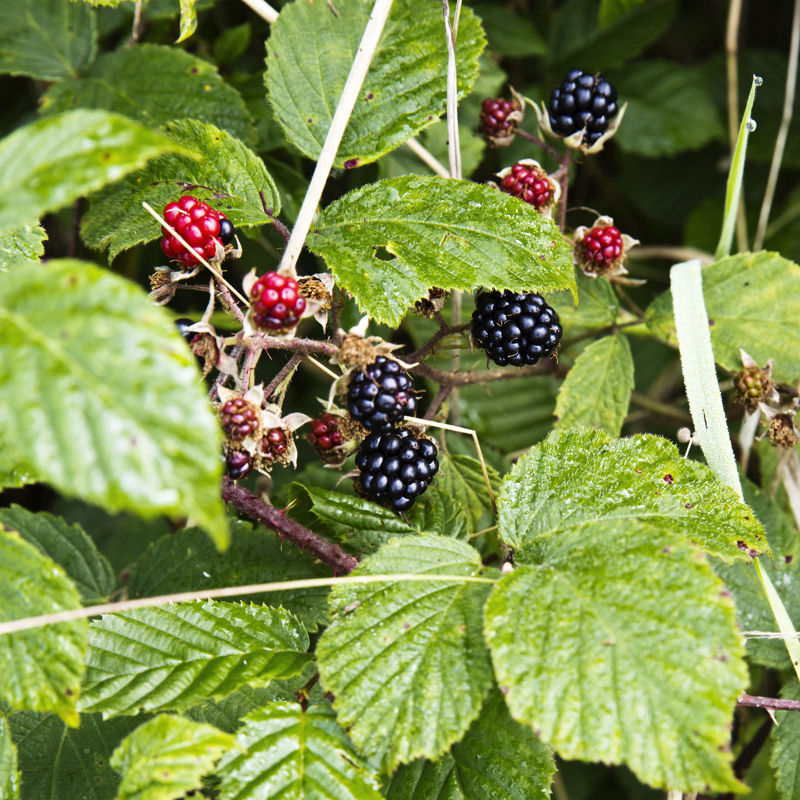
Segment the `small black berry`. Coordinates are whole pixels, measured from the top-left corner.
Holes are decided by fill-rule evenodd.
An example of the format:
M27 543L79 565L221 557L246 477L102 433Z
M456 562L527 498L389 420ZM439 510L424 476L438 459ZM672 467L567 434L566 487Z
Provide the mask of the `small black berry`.
M227 245L233 242L235 234L235 229L232 223L227 218L223 217L219 219L220 229L219 238L223 245Z
M402 421L405 416L413 416L416 410L416 398L411 378L398 362L384 356L378 356L373 363L368 365L363 371L355 372L350 380L347 395L347 407L350 415L370 431L385 430Z
M503 292L493 291L480 293L476 299L476 307L472 317L472 336L475 343L486 351L488 356L500 366L510 365L515 366L531 365L548 356L555 350L562 335L562 330L556 312L548 306L540 295L532 293L515 293L507 290Z
M555 134L566 137L581 130L585 130L585 143L591 146L605 133L609 126L610 120L618 113L617 93L611 84L600 73L592 74L579 69L575 69L568 72L559 86L552 91L547 107L551 129Z
M396 511L404 511L410 508L418 497L424 492L439 469L436 444L430 438L423 436L417 437L409 428L396 428L370 434L360 445L356 457L356 465L361 471L355 487L362 495Z

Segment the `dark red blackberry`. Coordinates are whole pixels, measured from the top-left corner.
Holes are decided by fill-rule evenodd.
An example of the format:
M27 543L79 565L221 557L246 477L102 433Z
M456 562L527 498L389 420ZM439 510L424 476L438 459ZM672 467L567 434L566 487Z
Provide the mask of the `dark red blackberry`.
M359 447L356 457L356 465L360 471L356 487L360 493L380 504L397 511L406 511L426 489L439 468L436 445L429 437L417 436L408 428L397 428L370 434Z
M222 427L228 439L232 441L240 441L255 434L259 427L259 417L258 410L242 397L233 397L219 407L219 415Z
M525 161L516 163L510 168L500 173L501 181L500 187L503 191L516 197L532 205L538 210L545 209L552 204L555 196L554 184L543 169L534 162Z
M472 316L472 336L475 343L486 351L487 355L500 366L510 365L515 366L531 365L552 354L559 342L562 332L556 312L548 306L540 295L532 293L515 293L507 290L503 292L493 291L480 293L476 299L476 307Z
M306 300L299 294L297 281L290 276L286 276L270 271L256 280L249 291L252 301L251 313L253 321L257 327L272 332L281 332L289 330L297 325L306 306Z
M621 233L614 225L601 225L592 228L584 234L583 238L577 245L577 256L585 272L601 274L610 271L621 258L624 250L624 244Z
M310 422L310 430L307 434L307 439L317 451L328 451L342 444L343 440L342 434L338 427L339 423L338 418L334 415L326 412Z
M225 463L226 471L229 477L234 480L239 480L247 476L250 472L252 468L252 462L251 457L247 452L241 451L231 451L226 454Z
M207 204L190 195L184 195L178 201L167 204L163 214L164 220L201 256L207 260L214 258L217 252L217 246L226 244L221 237L221 222L226 219L225 215L212 208ZM164 227L162 231L161 248L164 253L184 266L193 267L200 262L195 252L190 251Z
M479 116L481 132L488 141L495 145L507 145L512 141L519 123L522 117L520 104L514 99L509 100L504 98L485 98L482 103Z
M378 356L373 363L368 365L363 371L356 371L350 379L347 395L347 407L350 415L370 431L385 430L401 422L405 416L413 416L416 410L416 400L412 379L399 363L384 356Z
M262 457L268 461L278 461L287 451L289 445L286 434L282 428L274 428L267 431L262 438L260 449Z
M573 69L567 73L563 81L551 94L547 107L551 127L554 133L565 138L581 130L585 130L584 142L591 146L605 133L611 120L618 113L617 93L611 84L599 73L591 74L579 69Z

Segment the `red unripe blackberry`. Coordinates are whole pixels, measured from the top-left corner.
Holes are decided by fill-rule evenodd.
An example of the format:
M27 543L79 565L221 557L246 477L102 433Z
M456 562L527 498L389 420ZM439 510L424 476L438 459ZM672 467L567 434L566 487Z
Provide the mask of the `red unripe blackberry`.
M226 472L232 480L239 480L247 476L250 472L252 468L252 460L250 455L244 451L230 451L226 454L225 461L225 466Z
M545 208L551 204L554 196L553 187L550 179L542 168L535 165L518 162L511 167L509 172L503 177L500 186L503 191L516 197L532 205L538 210Z
M232 441L241 441L247 437L255 434L259 427L259 418L258 411L246 400L242 397L236 397L230 399L220 406L219 413L220 421L227 438Z
M314 448L320 451L328 451L342 444L343 440L342 434L338 427L338 420L336 416L326 412L310 422L310 430L307 434L307 438Z
M347 393L347 408L351 416L370 431L385 430L402 421L405 416L413 416L416 410L416 398L411 378L398 362L384 356L379 356L362 371L355 371L350 380Z
M251 305L251 313L254 324L259 328L270 331L286 331L297 325L306 306L306 300L299 294L297 281L290 276L284 276L272 271L257 279L250 289Z
M520 117L520 104L515 100L510 100L503 98L485 98L481 104L480 119L480 126L482 134L494 144L507 144L513 136L517 128Z
M583 239L576 245L579 249L579 261L591 272L605 272L611 270L615 264L623 256L624 244L623 239L619 229L611 225L595 226L585 233Z
M418 497L424 492L439 469L437 447L431 439L425 436L416 436L409 428L394 428L384 431L371 433L360 445L356 457L356 465L360 472L356 487L361 494L396 511L404 511L410 508Z
M579 69L573 69L567 73L561 84L553 90L547 105L547 110L552 131L558 135L566 137L581 130L585 130L585 142L592 146L608 129L610 121L618 113L617 93L611 84L600 73L592 74Z
M217 245L226 245L221 236L223 220L233 230L232 226L225 215L191 195L184 195L178 201L167 204L163 214L164 220L193 248L207 261L216 256ZM192 267L199 263L197 256L186 248L182 243L165 228L162 228L163 236L161 240L162 251L169 257L188 267Z
M562 335L562 330L556 312L548 306L540 295L533 293L515 293L507 290L503 292L495 291L479 293L476 298L476 307L473 313L471 330L473 341L487 352L488 357L501 366L509 365L516 366L531 365L548 356L555 350Z
M280 428L274 428L265 432L264 436L262 437L260 449L262 457L268 461L277 461L287 452L289 444L284 430Z

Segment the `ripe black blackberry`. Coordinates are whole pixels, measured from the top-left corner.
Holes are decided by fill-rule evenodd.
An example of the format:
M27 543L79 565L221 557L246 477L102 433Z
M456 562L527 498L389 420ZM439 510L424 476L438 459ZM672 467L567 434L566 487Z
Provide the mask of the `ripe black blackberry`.
M416 410L416 398L411 378L398 362L384 356L379 356L362 371L356 371L350 379L347 394L347 407L350 415L370 431L385 430L402 421L404 416L413 416Z
M564 137L585 129L584 143L591 146L605 133L611 120L618 113L617 93L611 84L600 73L592 74L576 68L567 73L562 83L552 91L547 107L552 132Z
M410 508L418 497L424 492L439 469L437 447L432 440L424 436L417 437L409 428L397 428L371 434L360 444L356 457L356 466L361 470L356 485L357 490L366 497L395 511L404 511Z
M472 336L475 343L486 351L487 355L500 366L510 365L515 366L531 365L552 354L561 338L562 330L556 312L548 306L540 295L532 293L515 293L507 290L503 292L493 291L480 293L476 299L476 307L472 316Z

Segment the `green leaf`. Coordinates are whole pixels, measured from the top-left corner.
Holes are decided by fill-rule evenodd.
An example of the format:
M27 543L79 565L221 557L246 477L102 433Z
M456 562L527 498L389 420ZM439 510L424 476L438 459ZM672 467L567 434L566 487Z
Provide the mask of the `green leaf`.
M702 82L696 69L671 62L656 60L637 63L636 69L623 71L613 79L620 96L629 104L624 119L614 140L625 152L641 154L650 157L670 155L687 150L696 150L712 140L724 137L725 131L716 106Z
M601 26L607 25L618 17L626 13L636 6L640 5L647 0L601 0L600 8L598 16L598 24Z
M457 507L467 515L469 534L479 530L479 524L484 512L493 510L479 460L468 456L440 452L440 470L436 479L437 489L443 494L452 498ZM493 490L496 496L499 489L500 476L492 466L487 464L487 470Z
M141 205L144 200L159 212L189 184L191 193L222 211L237 228L264 224L279 213L281 206L278 190L260 158L236 138L210 124L191 120L181 120L166 124L160 132L172 142L201 156L200 161L177 153L154 158L146 168L105 189L93 197L90 209L82 219L81 236L90 248L107 249L111 260L122 251L161 236L161 227Z
M598 17L598 0L568 0L559 7L554 17L549 36L548 59L552 70L559 71L574 68L577 63L586 71L605 70L620 65L637 55L662 36L672 21L677 8L677 0L650 0L637 5L625 13L606 23L596 24Z
M734 491L718 482L707 466L682 458L674 445L662 438L650 435L638 435L615 440L603 432L584 429L557 430L520 459L504 480L498 502L498 521L502 538L510 546L521 549L520 558L536 557L536 550L575 526L590 522L613 521L621 530L635 521L647 522L655 527L675 532L726 561L747 556L747 549L762 552L768 548L763 529L750 508L740 501Z
M180 30L179 37L176 41L176 43L184 41L194 33L197 27L197 17L195 5L196 0L180 0Z
M221 698L245 684L262 685L274 679L289 677L301 671L310 658L306 652L309 642L307 633L295 617L283 609L207 600L105 615L90 625L86 675L81 706L83 711L101 711L107 715L188 708L206 698Z
M19 765L22 776L22 800L62 800L82 798L93 800L115 800L120 778L108 763L113 751L121 739L143 722L143 718L122 717L105 721L99 715L80 715L80 727L70 729L55 715L24 711L11 714L9 718L13 738L18 750Z
M800 794L800 771L797 766L800 762L800 716L797 711L774 711L775 726L771 734L773 745L770 762L775 772L778 791L784 800L795 800ZM800 702L800 687L795 679L790 679L781 689L781 697Z
M117 800L172 800L190 790L201 788L201 777L213 771L214 764L232 745L233 737L211 726L170 715L161 715L143 724L123 740L112 755L111 766L122 774Z
M434 4L420 4L414 0L396 0L337 152L335 167L350 167L371 162L411 138L445 113L447 54L441 6ZM372 0L353 0L336 7L335 14L328 4L295 2L285 5L267 40L267 70L265 80L273 110L289 141L310 158L318 158L373 5ZM458 31L458 82L459 98L468 93L478 74L478 58L486 43L479 22L470 9L462 9Z
M542 56L547 52L547 46L542 36L536 29L527 14L515 12L506 6L482 2L472 4L472 8L480 17L489 41L488 48L508 57ZM459 28L459 52L460 50L460 26Z
M128 593L131 598L147 597L197 590L199 581L204 589L288 580L329 577L330 569L302 551L283 541L277 533L242 521L231 520L231 544L226 552L220 553L199 528L185 529L162 537L149 546L133 568L128 584ZM326 586L320 588L255 595L242 595L238 600L265 601L276 606L280 605L295 614L309 631L315 631L328 620Z
M137 286L94 265L78 261L54 261L3 277L0 287L0 397L0 436L17 456L26 455L17 467L30 470L62 491L103 505L110 510L130 509L148 517L163 513L189 516L205 528L220 547L227 542L227 526L219 491L221 433L211 411L192 356L164 310L154 306ZM28 413L16 412L19 397L26 397Z
M115 580L111 566L92 541L78 525L69 525L60 518L44 512L34 513L14 504L11 508L0 509L0 523L10 527L19 533L21 537L62 568L77 589L85 606L106 602L114 588Z
M329 707L317 705L304 710L297 703L273 703L250 714L236 737L237 752L231 752L223 759L218 771L221 776L220 800L269 800L281 798L313 798L317 800L382 800L377 776L359 756Z
M449 289L471 290L483 286L492 288L547 292L568 288L576 290L570 249L554 224L528 205L489 186L431 176L408 176L371 183L334 202L321 214L307 243L310 250L324 257L340 284L354 295L362 312L396 327L407 308L434 286Z
M0 636L0 696L16 708L51 711L59 715L69 724L77 723L76 702L80 691L88 623L81 619L40 628L35 628ZM26 542L5 523L0 523L0 622L26 618L80 607L80 599L74 587L59 567Z
M499 582L487 603L485 632L498 680L514 719L529 725L564 758L626 764L643 781L657 787L688 792L709 788L713 791L742 791L730 768L729 728L736 701L748 682L732 599L701 553L677 536L632 519L622 527L607 519L578 525L547 540L538 565L520 567Z
M550 750L536 737L531 729L518 723L511 718L501 693L495 687L486 699L479 716L462 740L453 745L450 752L438 762L420 760L400 767L393 777L386 794L388 800L495 800L502 797L506 800L548 800L555 766Z
M44 242L47 238L47 233L37 220L32 222L22 223L0 234L0 272L6 272L25 267L31 262L38 262L44 253Z
M0 141L0 233L15 229L48 212L57 210L81 196L97 189L144 165L153 156L170 151L189 152L141 125L118 115L100 111L79 110L43 118L18 129Z
M567 292L559 292L548 298L548 302L558 314L561 325L568 332L570 337L582 332L610 326L620 319L619 301L608 280L587 278L581 271L577 271L576 279L578 296L578 304L575 303L574 296Z
M800 332L795 322L800 314L800 266L773 252L739 254L724 258L702 269L703 293L708 314L715 361L731 372L742 370L741 347L763 366L770 357L774 360L774 376L776 380L794 383L800 378ZM667 291L654 300L647 310L647 323L651 330L671 344L677 345L673 320L671 293Z
M761 559L761 569L767 573L792 619L800 619L800 543L795 522L781 510L776 503L746 479L742 481L745 501L751 506L764 526L773 558ZM729 565L714 561L713 568L733 594L740 626L745 631L776 631L775 620L760 580L751 563L738 562ZM782 639L746 638L746 653L751 662L778 669L790 669L791 665L786 647Z
M59 0L4 0L0 7L0 73L29 76L36 79L50 81L77 77L95 58L97 46L97 36L94 10L85 3Z
M388 772L420 756L437 758L462 736L476 718L491 684L491 669L481 633L482 609L490 584L481 582L430 581L338 585L329 595L333 621L318 643L317 656L322 684L334 697L340 721L360 751ZM407 573L476 577L482 568L478 553L467 544L445 537L422 535L393 540L362 562L352 575Z
M600 338L582 351L575 361L560 389L556 406L557 427L583 426L599 428L613 436L618 436L629 407L630 397L634 387L634 365L629 343L623 334Z
M17 753L12 741L9 723L5 715L0 714L0 796L6 800L19 800L20 782L20 777L17 766Z
M81 79L65 81L52 86L42 99L42 110L47 113L79 107L114 111L137 120L153 128L175 119L190 118L210 123L246 141L253 139L250 116L239 93L223 80L213 65L178 48L148 44L136 44L101 55L87 73Z

